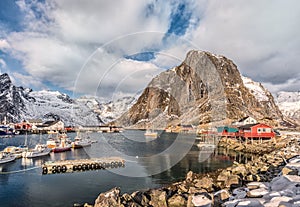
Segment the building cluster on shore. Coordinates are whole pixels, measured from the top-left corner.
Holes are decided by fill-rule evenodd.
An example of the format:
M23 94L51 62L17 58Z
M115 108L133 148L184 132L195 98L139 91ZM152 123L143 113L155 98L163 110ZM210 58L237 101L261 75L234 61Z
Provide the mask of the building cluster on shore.
M273 128L273 127L263 123L258 123L258 121L251 117L247 116L229 125L218 126L212 129L204 128L200 126L197 127L192 125L184 125L170 126L166 127L165 132L186 133L196 133L200 137L215 137L222 138L224 137L229 138L233 138L245 141L261 140L260 141L266 140L270 140L274 139L276 135L279 135L279 132Z
M3 123L0 127L0 136L9 136L17 134L34 133L34 134L47 133L55 133L67 131L67 132L84 131L108 132L118 132L122 131L122 127L120 127L112 125L106 125L84 126L65 126L64 122L60 120L52 120L43 122L41 119L28 119L30 120L25 120L19 123Z

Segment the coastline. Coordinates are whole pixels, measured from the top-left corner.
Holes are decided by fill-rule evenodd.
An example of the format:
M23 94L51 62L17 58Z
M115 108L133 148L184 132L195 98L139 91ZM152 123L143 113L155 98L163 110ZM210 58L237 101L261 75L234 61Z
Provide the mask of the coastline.
M295 135L285 135L276 142L261 143L252 145L239 143L229 139L221 139L218 145L233 150L260 155L257 158L244 164L234 162L232 166L218 170L216 172L204 174L198 174L191 171L187 173L185 180L178 182L156 189L150 189L146 191L137 191L130 194L126 193L122 194L120 189L116 187L99 195L93 204L83 204L85 205L74 204L74 206L89 206L100 207L118 206L122 207L129 206L151 206L174 207L189 206L187 207L200 206L263 206L277 206L282 202L287 202L292 205L296 205L300 204L300 187L295 187L300 181L300 176L298 176L298 164L300 174L300 161L297 157L300 153L300 148ZM289 193L279 187L284 186ZM286 185L291 186L288 189Z

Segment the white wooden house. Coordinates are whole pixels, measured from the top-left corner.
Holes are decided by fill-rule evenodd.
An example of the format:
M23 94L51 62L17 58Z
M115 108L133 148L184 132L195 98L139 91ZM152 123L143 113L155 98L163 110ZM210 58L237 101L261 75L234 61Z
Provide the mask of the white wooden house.
M256 124L258 123L257 120L252 117L248 116L245 117L236 122L232 123L233 125L237 125L239 126L251 124Z
M39 130L48 131L60 131L64 130L64 124L63 122L59 120L60 121L48 121L44 123L38 127Z

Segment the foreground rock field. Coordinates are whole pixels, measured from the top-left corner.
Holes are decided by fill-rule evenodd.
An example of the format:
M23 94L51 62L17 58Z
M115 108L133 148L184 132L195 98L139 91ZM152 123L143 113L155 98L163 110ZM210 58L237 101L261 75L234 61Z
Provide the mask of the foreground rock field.
M286 135L274 142L261 143L252 145L239 143L235 141L226 139L220 141L219 145L231 149L261 155L245 164L234 162L232 166L225 169L221 169L216 172L207 174L197 174L192 172L188 172L185 180L163 187L156 189L150 189L146 191L139 191L128 194L127 193L121 194L120 188L115 188L105 193L101 193L95 201L94 205L85 204L84 206L105 207L115 206L116 207L138 207L142 206L167 207L210 207L221 206L228 207L257 206L275 207L280 206L293 207L300 206L300 149L297 136L293 135Z

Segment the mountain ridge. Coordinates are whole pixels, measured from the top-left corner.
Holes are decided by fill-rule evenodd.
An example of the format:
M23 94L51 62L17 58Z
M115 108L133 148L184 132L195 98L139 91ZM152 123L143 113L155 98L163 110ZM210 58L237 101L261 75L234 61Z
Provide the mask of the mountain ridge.
M252 116L260 121L277 126L284 121L284 116L299 121L299 112L290 113L291 109L285 105L290 101L285 96L276 99L278 106L270 92L261 84L241 75L233 61L223 56L203 51L190 51L183 62L178 66L163 72L153 78L138 99L127 97L109 102L105 102L99 97L86 96L75 99L57 91L34 91L28 88L17 87L12 84L8 74L0 74L0 117L3 121L5 116L12 121L21 121L25 119L39 118L46 119L62 119L68 125L96 125L106 123L112 123L129 127L145 128L155 124L157 128L163 128L171 124L206 124L212 122L221 122L227 124L246 116Z
M32 89L20 87L16 87L12 82L8 74L5 73L0 75L0 121L17 122L30 119L41 119L45 121L50 120L62 120L67 125L78 125L82 126L89 125L96 125L103 124L119 117L122 112L127 109L122 99L107 103L101 101L101 100L94 97L72 99L66 94L56 91L43 90L39 91L33 91ZM128 107L134 100L134 98L129 98L125 98L128 102ZM121 107L122 105L122 109L118 109Z
M187 55L185 60L178 66L170 70L163 72L154 78L148 85L138 100L117 122L123 125L128 126L141 127L155 124L159 127L164 127L171 124L206 124L212 122L222 121L227 124L246 116L252 116L260 121L276 125L283 121L283 117L275 103L271 93L266 90L266 100L258 100L252 92L245 86L239 71L233 61L225 57L202 51L190 51ZM137 120L143 120L142 122Z

